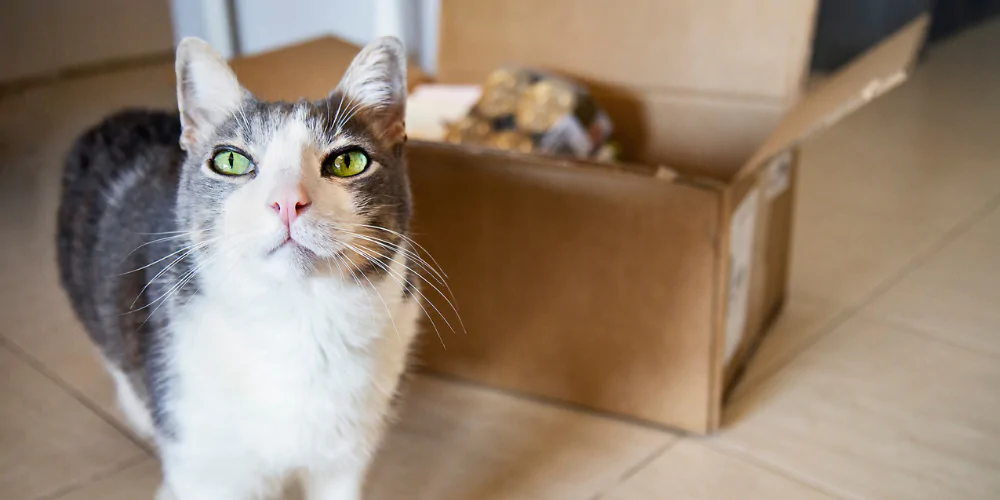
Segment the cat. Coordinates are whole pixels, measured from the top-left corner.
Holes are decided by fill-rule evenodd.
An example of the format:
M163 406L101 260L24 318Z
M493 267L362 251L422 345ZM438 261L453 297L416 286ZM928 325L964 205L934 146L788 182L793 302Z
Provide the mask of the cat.
M406 58L401 42L388 36L371 43L356 56L338 85L325 100L289 102L261 102L242 87L228 64L201 39L187 38L179 44L176 58L178 113L129 109L112 116L79 137L68 157L58 218L58 249L61 280L76 313L102 355L116 386L119 405L136 433L154 443L162 461L163 478L158 500L239 500L277 495L286 481L299 479L309 500L360 499L367 469L379 445L408 359L422 305L416 269L430 269L409 235L411 199L405 161Z

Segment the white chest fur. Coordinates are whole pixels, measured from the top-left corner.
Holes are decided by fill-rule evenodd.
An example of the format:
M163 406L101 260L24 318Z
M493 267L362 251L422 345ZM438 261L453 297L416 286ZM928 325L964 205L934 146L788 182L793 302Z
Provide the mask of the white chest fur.
M316 280L304 287L278 291L261 303L204 299L191 304L173 323L172 374L167 410L183 452L212 460L237 459L270 476L317 464L348 460L351 456L373 453L382 430L383 421L405 365L409 346L414 334L418 307L414 300L403 300L399 285L391 280L384 280L376 293L372 289Z

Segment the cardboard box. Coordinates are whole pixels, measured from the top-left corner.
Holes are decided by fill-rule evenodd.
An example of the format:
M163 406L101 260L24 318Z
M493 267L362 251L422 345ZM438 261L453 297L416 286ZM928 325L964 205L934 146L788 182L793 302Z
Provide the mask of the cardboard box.
M525 0L483 1L443 0L438 81L449 83L481 83L490 71L506 62L535 66L566 74L587 84L610 113L629 162L613 165L523 155L416 141L407 149L416 206L415 234L448 275L467 333L452 334L437 317L446 351L428 330L419 357L428 371L699 433L718 428L725 389L733 383L767 326L781 308L786 292L797 144L904 81L921 45L929 19L921 17L802 97L816 3L779 0L703 2L688 0L548 1ZM322 97L335 85L357 48L331 37L235 62L242 83L263 99ZM447 315L447 306L426 286L427 296ZM411 70L411 86L425 79L419 71Z

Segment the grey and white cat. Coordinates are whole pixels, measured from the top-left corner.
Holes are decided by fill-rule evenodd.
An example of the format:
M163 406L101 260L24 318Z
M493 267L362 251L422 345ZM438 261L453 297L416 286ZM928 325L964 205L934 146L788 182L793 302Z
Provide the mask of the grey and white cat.
M313 102L261 102L243 89L226 63L202 40L185 39L176 51L179 115L148 111L126 111L106 119L79 139L68 159L59 214L58 246L62 280L78 315L104 357L117 386L120 406L138 433L155 441L162 459L164 480L159 499L237 500L273 496L287 479L300 477L309 500L359 499L368 464L378 447L415 332L419 309L413 266L424 265L407 235L411 205L403 152L406 67L404 51L396 38L381 38L361 51L329 98Z

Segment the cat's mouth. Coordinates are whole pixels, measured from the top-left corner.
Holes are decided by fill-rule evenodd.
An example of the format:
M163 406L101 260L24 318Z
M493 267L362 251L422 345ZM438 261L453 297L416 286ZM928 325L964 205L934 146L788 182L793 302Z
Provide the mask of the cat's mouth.
M311 251L300 242L290 235L287 232L282 239L275 245L270 248L266 253L266 255L271 256L283 252L291 251L292 252L307 252L311 253Z
M313 261L322 260L324 254L316 249L316 243L311 241L307 235L297 235L295 231L286 231L276 232L263 248L263 258L277 262L288 260L299 264L303 264Z
M273 254L278 252L284 249L293 250L297 250L299 249L306 250L308 249L304 246L297 240L289 235L285 235L284 239L268 252L269 254Z

